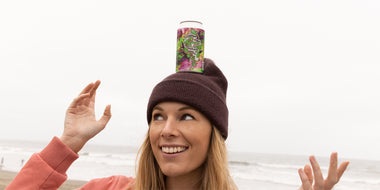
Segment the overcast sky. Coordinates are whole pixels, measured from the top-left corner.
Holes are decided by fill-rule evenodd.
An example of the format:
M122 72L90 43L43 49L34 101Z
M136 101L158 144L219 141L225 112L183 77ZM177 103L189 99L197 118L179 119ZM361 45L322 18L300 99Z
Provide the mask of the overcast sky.
M380 160L380 1L352 0L321 0L213 1L76 1L31 1L0 1L0 140L8 139L48 141L54 136L60 136L63 130L63 121L66 108L86 84L99 79L103 82L98 90L96 110L99 117L107 104L111 104L113 117L105 130L90 142L96 144L139 145L148 129L146 119L146 106L151 91L156 83L175 71L176 31L181 20L195 19L204 23L205 33L205 56L214 60L230 81L227 99L230 113L228 146L229 150L287 154L313 154L327 156L333 151L337 151L342 157Z

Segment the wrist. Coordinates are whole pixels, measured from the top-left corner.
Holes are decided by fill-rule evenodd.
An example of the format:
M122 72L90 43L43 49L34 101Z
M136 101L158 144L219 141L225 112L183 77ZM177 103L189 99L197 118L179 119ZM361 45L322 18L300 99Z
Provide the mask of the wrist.
M75 137L71 137L64 135L63 134L60 138L61 142L63 143L70 148L73 152L77 153L82 149L86 142L87 141L82 140L81 138Z

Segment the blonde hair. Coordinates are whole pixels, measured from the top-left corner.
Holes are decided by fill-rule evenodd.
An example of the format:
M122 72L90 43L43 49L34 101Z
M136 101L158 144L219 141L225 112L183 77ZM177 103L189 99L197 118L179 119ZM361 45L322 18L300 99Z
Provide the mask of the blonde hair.
M209 148L208 153L206 160L201 167L203 167L203 170L201 179L199 189L204 190L236 190L238 189L231 176L230 175L228 168L227 151L226 147L225 142L219 131L213 126L211 135ZM138 159L136 159L137 164L136 165L136 175L135 186L136 190L165 190L165 177L160 168L153 154L152 150L148 130L148 132L144 141L138 152Z

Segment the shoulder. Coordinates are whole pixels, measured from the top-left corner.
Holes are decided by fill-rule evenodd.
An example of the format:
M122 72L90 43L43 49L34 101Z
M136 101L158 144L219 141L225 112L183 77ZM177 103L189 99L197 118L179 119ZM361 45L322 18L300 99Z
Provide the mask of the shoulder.
M90 181L80 189L83 190L89 189L94 190L99 189L104 190L125 189L133 184L134 180L134 178L120 175L115 175L110 177L100 178L94 179Z

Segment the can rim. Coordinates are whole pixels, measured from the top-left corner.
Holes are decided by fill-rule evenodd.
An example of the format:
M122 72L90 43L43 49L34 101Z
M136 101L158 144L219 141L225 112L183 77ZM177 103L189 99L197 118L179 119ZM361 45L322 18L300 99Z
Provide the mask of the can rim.
M199 24L203 25L203 23L199 21L193 20L183 20L185 21L181 21L180 24L182 24L188 22L195 22Z

